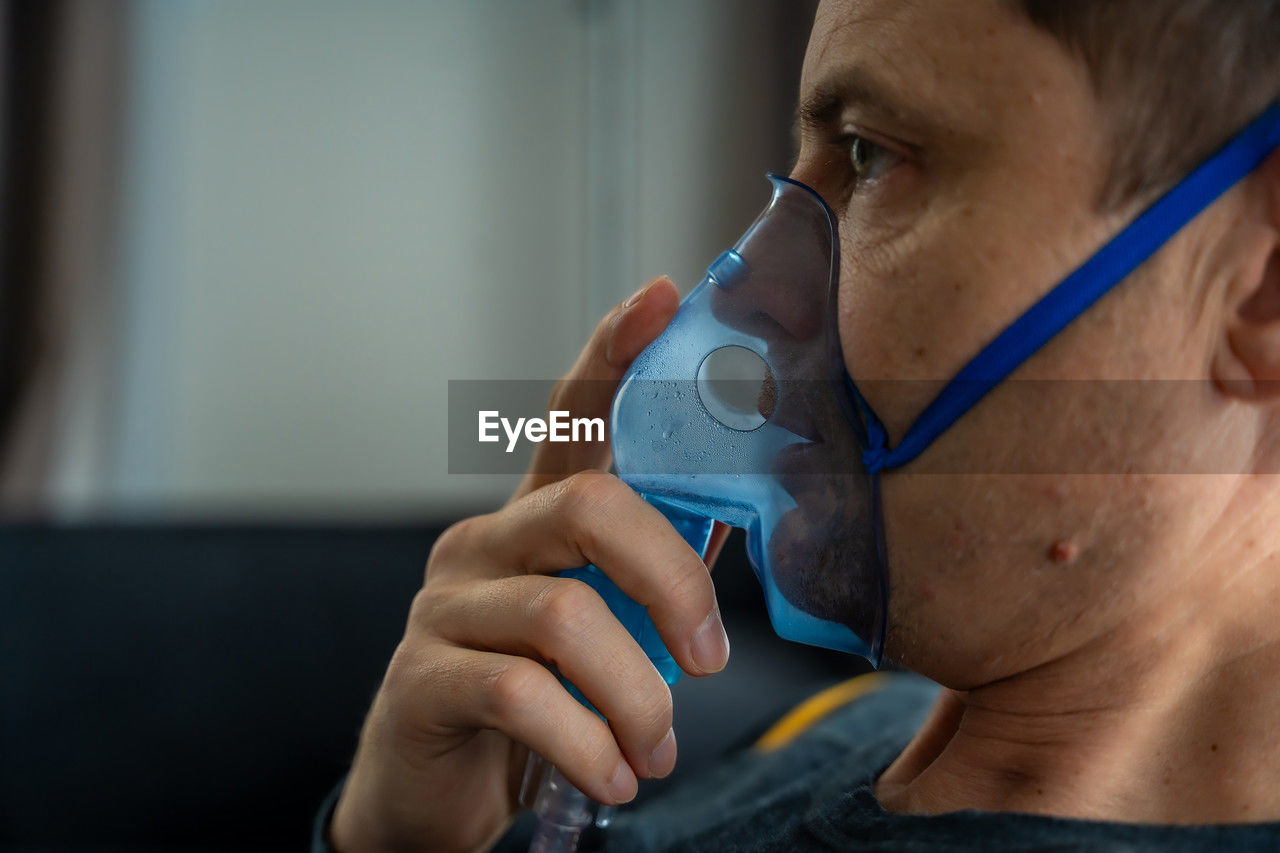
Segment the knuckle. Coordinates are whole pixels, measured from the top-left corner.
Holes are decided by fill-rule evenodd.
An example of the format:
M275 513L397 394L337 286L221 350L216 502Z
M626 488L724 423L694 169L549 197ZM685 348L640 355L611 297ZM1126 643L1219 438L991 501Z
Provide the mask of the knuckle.
M410 654L406 649L405 643L402 642L396 649L389 662L381 684L381 692L394 694L402 692L405 686L412 681L411 674L414 666L410 658Z
M436 538L429 553L424 574L424 582L446 572L450 567L459 562L465 554L473 545L485 517L479 516L462 519L449 526Z
M578 741L576 748L578 762L585 772L603 775L612 771L620 750L615 740L607 735L602 737L591 736L585 737Z
M692 560L686 561L682 560L673 563L668 576L662 586L663 594L666 599L682 609L697 610L700 614L714 605L714 591L709 572L701 562Z
M541 702L551 677L547 670L532 660L520 658L500 669L491 677L487 692L488 705L486 710L489 717L500 720L521 716L528 710Z
M597 471L580 471L569 476L561 483L561 497L567 509L576 509L592 506L608 499L613 487L611 475Z
M564 578L548 583L535 599L533 605L534 628L537 635L554 648L567 648L581 641L590 631L596 621L597 609L600 599L588 585L579 580Z
M469 526L470 519L465 519L449 526L435 540L429 553L426 565L426 576L429 578L440 571L441 567L453 562L463 550L463 541L467 538L467 530Z
M559 496L560 508L571 523L581 524L586 519L595 515L619 499L620 489L626 488L615 476L597 471L582 471L574 474L562 481Z
M438 591L428 586L424 586L415 593L410 606L408 623L411 629L426 629L437 621L442 605L442 597Z
M413 690L424 683L430 683L435 672L429 661L429 655L425 655L417 646L403 640L397 647L392 656L385 673L381 687L381 692L393 695L399 695Z
M663 682L663 689L645 691L645 696L636 714L636 719L643 731L655 733L659 737L672 727L673 719L673 705L670 690Z

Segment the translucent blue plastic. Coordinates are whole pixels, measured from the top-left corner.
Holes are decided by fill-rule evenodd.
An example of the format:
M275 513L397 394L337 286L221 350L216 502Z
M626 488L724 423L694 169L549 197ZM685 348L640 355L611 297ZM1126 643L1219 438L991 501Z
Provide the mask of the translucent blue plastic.
M877 664L882 644L887 589L882 574L875 483L860 463L866 442L846 380L834 310L839 264L834 217L816 193L799 182L771 174L773 192L768 206L732 249L722 253L684 301L667 329L635 360L616 393L611 416L611 441L618 476L663 512L694 549L704 554L713 519L746 530L748 557L763 588L773 628L786 639L863 655ZM563 573L591 584L640 643L669 684L680 675L644 610L629 599L595 566ZM714 381L706 369L712 355L723 350L744 351L762 363L767 379ZM718 398L740 386L736 410Z
M616 395L612 412L613 453L619 477L641 493L746 530L748 556L762 586L773 629L785 639L863 655L877 664L882 644L887 592L877 529L877 486L860 461L867 442L848 385L835 317L839 260L835 218L820 197L804 184L772 174L773 194L767 207L737 243L713 262L702 282L687 296L666 331L637 357ZM703 369L713 354L737 348L755 354L767 368L767 381L738 395L760 410L756 420L726 418ZM748 384L750 380L727 380L720 385Z

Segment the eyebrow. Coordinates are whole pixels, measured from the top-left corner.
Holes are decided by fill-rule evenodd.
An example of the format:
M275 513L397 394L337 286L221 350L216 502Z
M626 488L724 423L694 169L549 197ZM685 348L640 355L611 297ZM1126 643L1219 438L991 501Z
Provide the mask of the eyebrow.
M891 88L880 81L863 66L851 65L834 70L805 93L799 103L793 128L793 138L798 146L804 133L825 130L832 126L846 107L857 106L896 122L922 124L923 116L916 111L907 109L892 93Z

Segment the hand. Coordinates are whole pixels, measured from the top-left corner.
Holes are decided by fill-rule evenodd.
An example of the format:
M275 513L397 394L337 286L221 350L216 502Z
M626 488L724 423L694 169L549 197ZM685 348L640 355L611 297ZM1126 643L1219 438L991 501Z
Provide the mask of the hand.
M427 564L424 586L414 599L405 635L396 651L364 725L357 754L330 828L337 850L401 849L474 850L488 848L510 824L528 747L550 760L579 788L602 803L623 803L635 796L638 777L665 777L676 762L670 690L641 650L588 585L550 574L592 562L647 610L674 658L688 674L703 675L723 669L729 653L708 569L728 529L718 525L706 564L655 509L608 472L609 450L586 446L542 443L520 488L503 510L454 524L436 541ZM569 374L554 389L550 407L584 417L607 417L614 389L635 356L667 326L679 301L671 281L660 277L604 318ZM607 724L570 696L546 666L555 665L608 720Z

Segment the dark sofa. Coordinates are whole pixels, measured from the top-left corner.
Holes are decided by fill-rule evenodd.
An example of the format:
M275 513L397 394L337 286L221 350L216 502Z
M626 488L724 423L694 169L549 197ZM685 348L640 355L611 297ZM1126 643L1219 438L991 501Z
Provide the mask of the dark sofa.
M396 643L438 526L312 526L12 525L0 527L0 841L5 850L303 849L315 808L344 771L354 748L361 719ZM733 540L717 570L717 583L734 651L729 669L711 680L686 679L676 686L676 724L682 756L676 779L751 736L779 712L813 689L862 670L859 660L780 642L770 631L739 540Z

